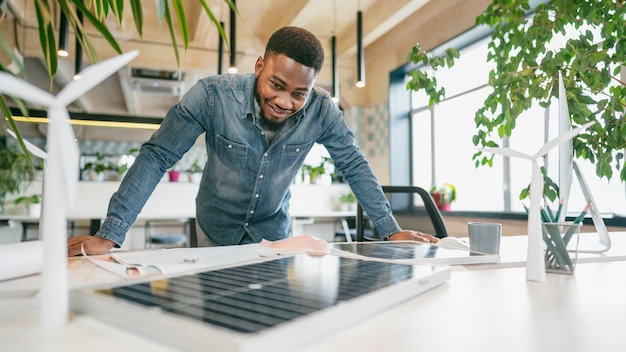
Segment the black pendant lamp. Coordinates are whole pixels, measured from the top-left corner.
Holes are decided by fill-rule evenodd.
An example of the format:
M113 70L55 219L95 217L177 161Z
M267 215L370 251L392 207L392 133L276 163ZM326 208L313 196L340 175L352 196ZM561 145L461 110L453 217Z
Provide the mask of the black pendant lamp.
M60 19L59 36L58 45L58 49L57 54L61 57L66 57L69 55L67 49L68 51L68 22L67 18L61 10Z
M340 95L339 88L338 68L337 51L337 42L336 37L334 34L331 38L331 44L332 66L332 98L337 104L339 101L339 93Z
M228 73L238 73L236 58L236 13L231 7L230 12L230 65L228 69ZM233 6L236 6L236 0L231 0Z
M359 10L357 13L357 78L356 87L365 87L365 62L364 57L363 38L362 29L363 31L362 16L362 11Z
M82 69L82 63L83 49L80 40L82 34L77 30L75 34L76 38L75 61L75 72L74 79L81 79L80 72ZM77 7L76 12L78 20L82 27L83 21L83 14Z
M218 32L218 64L217 73L222 75L223 71L223 64L224 44L224 40L221 34L221 33ZM221 21L219 25L223 28L225 23Z

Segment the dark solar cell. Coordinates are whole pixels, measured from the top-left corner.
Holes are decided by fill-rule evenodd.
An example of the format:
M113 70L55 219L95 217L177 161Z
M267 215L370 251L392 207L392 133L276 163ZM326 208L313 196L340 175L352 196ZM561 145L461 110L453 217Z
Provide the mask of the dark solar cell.
M412 278L414 268L410 265L363 261L332 256L314 258L304 255L242 266L115 288L99 292L150 308L204 322L239 332L252 333L302 317L313 312L331 307L339 303Z

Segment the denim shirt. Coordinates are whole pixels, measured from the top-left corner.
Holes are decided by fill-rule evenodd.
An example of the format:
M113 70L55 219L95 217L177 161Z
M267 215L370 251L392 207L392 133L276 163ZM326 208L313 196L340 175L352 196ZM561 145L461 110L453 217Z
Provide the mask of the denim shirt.
M207 159L196 200L196 216L198 224L212 242L218 245L240 244L246 232L248 241L278 240L290 236L290 218L289 214L290 186L301 167L307 154L316 142L324 145L381 235L386 236L401 230L393 216L386 198L369 164L355 142L354 136L345 122L342 113L325 90L315 87L311 92L304 107L286 121L269 144L254 107L255 74L212 76L199 80L167 114L160 127L142 147L140 153L110 201L107 216L96 236L108 239L120 247L127 232L167 169L172 167L191 147L201 134L205 133Z

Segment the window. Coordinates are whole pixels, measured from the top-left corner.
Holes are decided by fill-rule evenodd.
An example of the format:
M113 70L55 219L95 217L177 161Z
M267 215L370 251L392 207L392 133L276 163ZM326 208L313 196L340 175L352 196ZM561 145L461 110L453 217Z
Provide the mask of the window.
M461 51L461 57L453 68L437 72L437 79L446 89L447 99L431 109L427 104L425 93L412 92L411 112L412 140L412 183L425 188L450 182L457 187L457 201L454 205L454 210L481 211L508 211L523 212L523 205L519 198L520 191L529 185L531 174L531 162L515 158L506 161L500 156L495 156L493 167L483 166L476 168L471 156L477 151L471 140L475 132L474 114L489 93L491 88L485 84L493 63L486 61L488 37ZM512 136L501 144L532 155L549 139L553 138L558 114L557 105L553 105L547 112L537 105L519 117ZM577 160L587 183L602 213L626 214L626 192L617 172L611 180L601 179L595 175L595 166L585 160ZM585 206L584 197L574 176L569 203L569 211L578 212ZM553 180L557 181L558 155L556 150L548 155L548 171Z

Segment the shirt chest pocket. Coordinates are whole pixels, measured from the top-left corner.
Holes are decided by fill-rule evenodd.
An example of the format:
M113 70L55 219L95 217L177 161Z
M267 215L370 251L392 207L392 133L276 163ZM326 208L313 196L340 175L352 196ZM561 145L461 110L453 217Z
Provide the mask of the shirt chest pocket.
M245 166L248 153L248 146L238 143L232 142L220 135L217 135L216 142L217 140L217 155L222 164L229 169L234 171L238 171L243 170Z
M292 168L298 169L301 163L307 155L313 144L313 142L302 144L296 144L286 145L282 147L280 162L280 170L288 170Z

